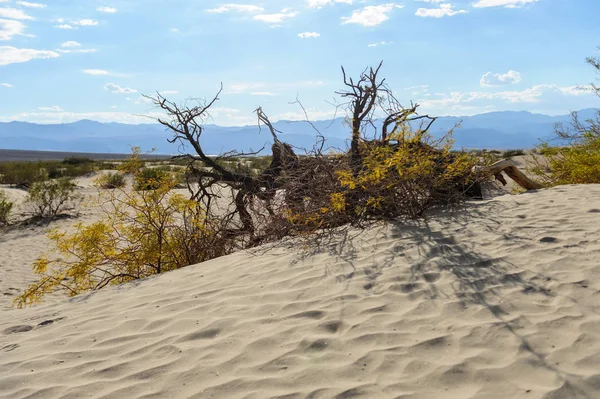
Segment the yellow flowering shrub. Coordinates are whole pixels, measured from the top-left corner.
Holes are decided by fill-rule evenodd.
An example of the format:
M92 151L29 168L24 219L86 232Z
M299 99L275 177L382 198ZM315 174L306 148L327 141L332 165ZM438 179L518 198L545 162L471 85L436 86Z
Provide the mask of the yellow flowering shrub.
M474 174L473 168L479 160L471 153L451 151L453 143L449 135L437 140L422 131L403 128L389 138L389 141L363 141L360 148L361 162L358 172L352 168L348 155L344 162L335 162L333 167L335 177L330 186L321 184L309 202L317 205L299 210L288 210L285 216L293 231L301 234L314 232L348 223L360 224L367 219L373 217L395 218L403 216L412 217L421 217L426 210L436 206L456 204L467 198L467 192L477 187L479 183L485 180L485 176Z
M547 143L542 144L539 149L545 159L539 160L534 160L534 164L531 169L534 174L548 186L571 184L600 184L600 130L596 131L590 129L569 145L562 147L552 147Z
M37 260L32 268L40 279L31 285L14 301L14 305L21 307L37 303L47 294L60 291L72 296L88 291L97 290L110 285L120 284L177 269L226 254L229 250L220 238L216 223L208 220L198 203L172 191L178 182L178 176L170 175L159 180L153 190L135 191L131 192L119 189L99 192L99 205L104 217L93 223L75 225L72 233L53 231L48 235L53 245L49 253ZM123 169L137 173L135 155L131 162L125 165Z
M367 214L392 217L401 216L419 217L424 211L436 205L453 203L463 198L465 193L475 182L475 177L471 171L477 160L471 154L451 152L453 141L447 136L438 141L419 131L412 132L405 130L401 134L390 138L391 143L365 142L362 149L362 167L357 175L348 167L337 172L341 187L353 195L345 194L351 201L345 204L343 208L352 205L356 214ZM340 197L335 197L336 207L340 209Z

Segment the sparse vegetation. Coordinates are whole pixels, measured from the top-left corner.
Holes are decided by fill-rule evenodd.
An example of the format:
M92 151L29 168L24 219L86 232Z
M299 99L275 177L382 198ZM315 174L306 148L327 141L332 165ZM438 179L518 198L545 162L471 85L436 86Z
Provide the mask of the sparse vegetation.
M454 207L468 199L481 197L481 185L490 179L489 172L475 166L487 165L499 159L500 151L454 151L451 130L440 139L434 139L428 132L436 118L419 114L417 103L403 108L379 76L380 66L363 71L357 80L349 79L343 69L345 89L336 93L347 101L351 142L347 153L324 153L323 137L319 134L313 151L299 157L290 145L280 140L277 131L262 108L255 110L259 121L273 136L272 155L268 157L255 157L250 154L227 154L217 157L205 155L200 138L204 129L202 125L220 92L209 102L182 108L158 94L152 101L168 115L158 121L172 133L169 142L185 144L184 148L193 148L194 153L180 156L168 163L154 164L140 160L140 148L134 148L132 158L119 168L119 172L106 174L100 179L101 187L115 189L100 192L103 219L89 225L79 224L72 235L56 231L50 235L57 257L46 256L37 261L33 269L41 278L14 301L18 307L35 303L48 293L60 291L73 295L158 274L286 237L331 235L339 226L364 226L373 220L393 220L424 217L432 208ZM50 197L35 193L52 191L49 181L32 183L30 196L43 199L37 203L47 204ZM375 114L384 116L378 130L367 138L363 133L367 126L374 126ZM183 180L192 196L187 199L173 191ZM124 190L124 175L132 175L134 191ZM39 214L57 214L56 208L39 207ZM83 160L69 160L68 165L89 165ZM510 156L521 154L522 150L503 153Z
M65 158L62 162L63 164L70 165L82 165L91 164L95 163L95 161L87 157L75 156L70 156L72 157Z
M577 113L572 113L572 121L569 125L559 124L555 125L555 133L560 145L554 145L550 142L542 143L538 149L540 154L544 156L545 160L535 159L531 168L532 172L548 186L571 184L600 184L600 111L596 111L595 118L582 121ZM600 58L588 58L587 61L596 71L600 76ZM590 89L600 96L600 87L592 84Z
M97 183L101 188L108 189L123 188L126 184L126 180L124 174L120 172L108 172L103 174L97 179Z
M10 214L13 207L13 202L11 202L6 194L3 190L0 190L0 225L9 225Z
M64 161L16 162L12 162L0 163L0 183L25 188L36 182L52 179L67 177L74 178L88 175L98 169L94 161L86 162L81 161L85 158L72 157Z
M171 173L158 168L143 167L135 174L134 179L134 189L139 191L142 190L155 190L160 187L163 181L171 179Z
M120 284L172 270L227 254L232 250L220 234L219 226L207 219L204 211L197 202L171 192L176 182L175 175L168 175L156 181L155 189L131 192L121 189L100 192L103 196L100 201L104 217L97 222L88 225L78 224L74 234L53 231L50 236L59 257L42 256L34 265L34 272L39 275L39 281L28 287L13 303L19 307L37 303L48 293L62 291L71 296L87 291L100 289L109 285ZM133 159L129 170L135 176L140 173Z
M29 187L32 183L48 179L48 163L38 162L13 162L9 163L4 163L0 164L0 183L24 188Z
M75 192L76 184L69 178L59 178L59 179L34 182L30 187L28 191L28 195L25 202L34 217L45 218L52 218L66 211L73 209L75 205L81 198Z

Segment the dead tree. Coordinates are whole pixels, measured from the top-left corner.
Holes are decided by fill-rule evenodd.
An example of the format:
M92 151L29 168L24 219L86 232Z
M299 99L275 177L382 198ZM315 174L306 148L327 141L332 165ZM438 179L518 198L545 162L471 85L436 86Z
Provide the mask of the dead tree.
M349 152L331 157L322 155L323 142L305 156L298 157L291 145L279 139L280 132L275 128L262 108L255 110L259 127L266 126L273 139L271 164L257 174L232 166L230 158L255 154L232 152L210 158L204 151L202 144L203 124L208 117L210 109L219 99L223 86L210 101L198 101L192 106L180 105L168 100L159 93L154 97L147 97L167 114L157 121L173 134L168 141L193 149L190 153L176 157L189 161L186 176L191 197L202 205L209 220L221 223L223 236L241 241L243 247L253 246L279 235L284 236L290 225L287 215L319 215L329 208L331 196L345 190L341 185L337 172L349 166L355 178L362 172L366 151L372 146L398 146L407 144L421 147L414 149L415 153L434 156L440 173L444 173L449 158L423 139L436 119L426 115L418 115L418 105L411 103L409 108L404 108L379 76L382 62L377 67L364 70L356 81L348 76L342 66L343 79L346 90L336 92L346 101L351 118L351 143ZM367 194L351 189L346 193L348 209L354 210ZM352 211L331 221L326 227L330 227L356 219ZM369 126L377 130L374 139L367 139L363 132ZM382 191L391 193L390 201L402 192L392 188ZM448 191L453 195L462 191L449 186ZM464 184L464 177L459 177L456 185ZM410 142L404 136L410 132ZM441 198L445 194L435 192ZM380 114L384 116L380 119L375 118ZM322 135L317 131L319 137L324 140Z
M281 185L280 178L285 171L298 167L298 158L290 145L279 140L275 129L261 108L256 110L259 123L266 125L274 139L271 164L256 177L249 172L244 172L228 166L226 161L234 157L254 155L258 153L247 153L231 152L215 158L205 154L202 145L203 122L209 117L209 110L219 98L223 86L210 101L198 101L195 106L180 106L164 97L159 93L154 97L146 97L168 114L166 118L161 118L157 120L173 134L169 142L191 147L194 153L174 157L188 160L187 177L191 197L203 205L209 218L221 220L224 224L223 229L224 234L230 236L247 235L251 241L255 240L256 228L249 208L256 199L266 202L265 208L272 214L270 202ZM217 204L217 200L223 201L225 197L229 197L229 203L225 206ZM229 189L229 194L222 194L223 189Z
M427 115L421 115L417 113L418 104L411 103L410 108L404 108L393 94L392 90L386 85L385 80L377 77L384 62L382 60L375 69L371 68L365 69L360 75L357 81L347 75L343 65L342 70L344 84L348 89L335 92L349 101L345 104L351 117L351 129L350 162L353 173L356 177L360 171L362 158L360 151L360 143L366 140L362 131L368 126L375 127L375 114L377 110L383 112L383 119L379 136L372 141L376 144L389 144L390 138L398 138L399 129L415 123L420 123L418 130L420 135L425 135L436 119Z
M335 92L342 97L349 99L349 108L351 115L351 148L350 146L351 167L355 176L359 173L361 161L359 145L361 138L361 132L364 122L372 120L372 115L376 108L378 95L380 90L386 90L384 85L385 79L379 81L377 76L383 63L383 60L375 69L371 68L362 72L357 82L355 82L352 77L348 77L343 66L341 67L343 76L344 83L348 90Z

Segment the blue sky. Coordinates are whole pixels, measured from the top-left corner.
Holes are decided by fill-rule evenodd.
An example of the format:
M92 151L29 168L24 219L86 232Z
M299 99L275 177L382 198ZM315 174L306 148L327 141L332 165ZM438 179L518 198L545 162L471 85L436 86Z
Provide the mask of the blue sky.
M342 88L341 65L354 77L366 67L384 61L382 73L402 103L420 102L422 111L435 115L470 115L489 111L516 110L556 114L600 105L600 99L577 88L595 80L593 69L585 64L585 57L599 55L600 33L597 17L600 7L599 0L331 0L271 0L231 3L209 0L118 0L110 1L78 0L47 0L43 2L0 0L0 121L21 120L42 123L70 122L83 119L132 123L151 122L149 118L160 114L140 96L158 91L175 101L212 96L223 81L224 91L212 114L214 124L235 125L256 123L252 111L261 105L272 119L303 119L300 106L292 104L297 95L309 112L310 119L325 119L334 115L335 91Z

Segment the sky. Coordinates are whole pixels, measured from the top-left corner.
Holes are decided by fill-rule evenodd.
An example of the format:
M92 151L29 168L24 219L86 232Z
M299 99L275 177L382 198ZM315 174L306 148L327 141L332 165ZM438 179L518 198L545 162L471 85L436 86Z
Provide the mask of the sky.
M402 104L419 103L421 112L433 115L471 115L486 112L512 110L557 115L580 109L600 107L600 99L584 88L598 78L584 58L600 55L599 0L355 0L269 0L232 3L210 0L106 0L47 0L43 2L0 0L0 122L16 120L40 123L64 123L87 119L104 122L149 123L162 114L142 96L160 94L180 104L214 96L222 83L223 92L212 110L210 123L228 126L257 123L253 111L260 105L273 121L305 119L301 106L293 104L298 98L313 121L344 115L335 92L343 88L341 65L350 76L358 76L363 69L384 62L380 73Z

